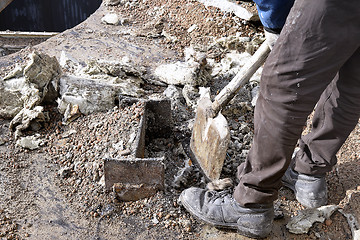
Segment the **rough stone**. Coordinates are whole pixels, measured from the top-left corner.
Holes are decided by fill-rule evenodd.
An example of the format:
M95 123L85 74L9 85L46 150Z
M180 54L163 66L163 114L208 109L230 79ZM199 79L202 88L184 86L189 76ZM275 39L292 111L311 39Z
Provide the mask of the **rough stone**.
M0 116L4 118L12 118L22 110L24 102L21 91L22 86L24 86L25 82L25 78L20 78L22 79L17 79L15 82L14 80L8 81L0 81Z
M59 63L61 67L71 72L74 72L79 71L82 66L81 66L80 62L68 53L64 51L62 51L60 57Z
M326 205L328 206L323 206L318 208L308 209L304 209L306 210L299 211L299 214L291 219L286 226L289 231L289 232L297 234L306 234L315 222L323 222L331 216L339 207L340 206L334 205Z
M121 0L103 0L104 4L107 6L115 6L119 4L120 4Z
M43 112L43 107L41 106L37 106L32 109L28 109L24 108L14 117L10 123L10 129L15 130L15 138L21 136L23 130L27 129L31 124L33 121L40 122L45 122L46 118Z
M118 15L115 13L110 13L106 15L100 20L103 22L103 23L111 25L118 25L120 23L120 19Z
M219 8L223 11L233 13L240 18L244 19L245 20L255 21L259 19L259 17L256 12L251 12L237 4L227 0L197 0L202 3L206 6L211 6Z
M261 87L258 86L254 87L251 91L252 100L251 101L252 106L255 107L259 94L260 88Z
M59 176L62 178L68 178L70 176L72 169L68 167L65 167L61 168L58 172Z
M34 52L29 55L30 59L26 66L18 66L3 79L0 83L0 117L13 118L10 127L16 131L16 137L20 135L22 130L24 130L30 126L31 121L36 120L44 121L44 116L42 113L43 108L38 106L45 99L49 101L55 100L56 92L58 88L58 81L61 74L61 68L55 57L51 57L45 54Z
M198 73L200 69L200 65L198 63L194 62L177 62L175 63L165 64L160 66L156 68L155 73L156 76L162 81L170 85L188 85L186 84L193 85L198 85Z
M180 99L180 95L179 91L175 85L169 85L162 94L173 101L178 100Z
M50 82L54 85L55 90L59 89L58 88L58 81L61 74L61 69L56 57L51 57L48 55L36 52L33 52L30 56L30 61L24 69L24 76L30 83L34 83L38 89L43 89L43 98L49 89L47 87Z
M16 145L20 146L20 147L32 150L38 149L41 145L43 142L44 141L37 136L26 136L28 137L23 137L17 140Z

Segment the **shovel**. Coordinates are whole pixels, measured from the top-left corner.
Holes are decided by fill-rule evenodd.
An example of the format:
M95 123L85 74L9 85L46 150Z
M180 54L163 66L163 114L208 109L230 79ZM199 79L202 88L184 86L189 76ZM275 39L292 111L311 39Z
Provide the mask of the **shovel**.
M246 84L260 66L262 66L270 52L271 51L266 40L249 60L241 69L233 79L221 91L215 98L214 102L211 102L209 93L202 95L198 103L190 144L191 154L193 158L207 178L212 181L219 179L230 140L230 132L226 118L220 113L221 109L228 104L231 99L235 96L237 91Z

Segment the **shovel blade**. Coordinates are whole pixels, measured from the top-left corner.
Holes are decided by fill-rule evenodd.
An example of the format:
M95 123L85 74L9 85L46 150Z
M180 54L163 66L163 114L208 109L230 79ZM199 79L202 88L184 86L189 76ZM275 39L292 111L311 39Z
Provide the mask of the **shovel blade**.
M213 119L213 112L211 106L212 102L209 98L203 97L199 102L196 115L190 143L190 148L196 161L207 178L212 181L220 178L220 176L228 147L230 139L230 132L226 118L220 113Z

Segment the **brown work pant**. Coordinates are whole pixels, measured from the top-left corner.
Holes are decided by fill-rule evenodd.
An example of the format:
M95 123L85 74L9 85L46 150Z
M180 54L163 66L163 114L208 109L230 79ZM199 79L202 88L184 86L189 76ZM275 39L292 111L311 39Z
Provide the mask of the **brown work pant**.
M326 172L330 171L337 161L335 155L358 122L360 114L360 1L356 0L343 1L333 0L318 0L314 1L296 0L279 38L264 67L260 89L260 93L255 110L255 129L254 140L246 162L239 166L238 172L239 184L235 190L234 197L243 206L251 207L257 204L269 204L277 199L278 190L281 186L281 178L291 162L291 157L299 137L301 150L297 154L293 169L302 174L324 176ZM301 138L301 133L306 122L308 116L315 109L311 133Z

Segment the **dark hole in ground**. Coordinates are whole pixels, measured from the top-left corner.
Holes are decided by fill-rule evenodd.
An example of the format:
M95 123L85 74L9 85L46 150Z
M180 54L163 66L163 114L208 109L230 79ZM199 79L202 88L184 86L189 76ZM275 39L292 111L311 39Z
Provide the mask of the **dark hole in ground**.
M37 31L60 32L73 27L80 23L86 19L100 7L102 0L15 0L5 8L0 14L0 30L5 31L5 30L18 31Z

